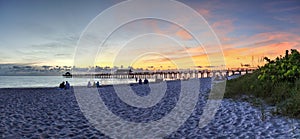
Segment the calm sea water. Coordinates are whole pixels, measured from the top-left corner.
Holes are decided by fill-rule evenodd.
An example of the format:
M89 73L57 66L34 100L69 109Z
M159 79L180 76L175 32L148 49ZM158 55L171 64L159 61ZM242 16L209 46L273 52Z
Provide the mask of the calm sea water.
M102 79L82 78L65 78L61 76L0 76L0 88L20 88L39 87L58 87L59 84L63 81L68 81L71 85L72 86L86 86L88 82L89 81L93 82L94 81L98 81L102 84L104 85L113 84L134 83L136 82L135 79ZM151 80L152 79L148 80L151 81Z

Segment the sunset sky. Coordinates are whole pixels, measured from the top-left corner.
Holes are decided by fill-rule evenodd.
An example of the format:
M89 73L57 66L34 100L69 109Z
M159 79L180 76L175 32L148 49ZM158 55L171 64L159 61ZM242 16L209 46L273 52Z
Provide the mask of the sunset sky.
M99 14L106 9L120 2L119 0L51 0L47 1L33 0L0 0L0 64L54 65L67 66L72 66L76 50L76 46L81 34L90 22ZM250 64L254 66L262 64L261 59L265 56L272 58L284 54L286 49L296 49L300 50L300 1L294 0L285 0L281 1L267 0L249 0L245 1L233 0L181 0L181 2L189 6L202 15L217 35L221 42L225 61L227 67L239 67L243 64ZM174 66L174 61L185 66L186 60L181 48L173 40L179 39L184 41L184 51L189 53L198 66L210 66L204 49L195 42L190 34L173 24L157 20L149 19L150 20L137 21L117 30L114 35L107 43L108 47L96 58L95 65L104 66L113 66L108 61L115 60L116 66L125 65L123 66L146 67L152 65L156 67L165 66ZM119 50L115 50L130 39L125 36L134 36L137 30L140 32L150 32L150 34L138 38L126 44L126 49ZM116 17L109 17L109 21L114 22ZM173 14L180 14L180 10Z

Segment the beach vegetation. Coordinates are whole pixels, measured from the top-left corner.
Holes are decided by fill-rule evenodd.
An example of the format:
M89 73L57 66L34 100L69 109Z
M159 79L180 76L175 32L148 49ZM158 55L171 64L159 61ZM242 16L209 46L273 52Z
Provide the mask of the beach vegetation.
M263 58L268 62L264 66L260 67L255 71L251 74L244 75L239 78L227 81L226 86L226 92L224 96L227 98L241 98L241 96L247 96L249 101L253 102L253 98L257 99L258 98L264 100L264 102L270 105L275 106L273 113L278 114L284 115L292 117L300 118L300 54L297 50L293 49L289 52L288 49L284 57L281 56L276 58L275 60L271 60L267 57Z

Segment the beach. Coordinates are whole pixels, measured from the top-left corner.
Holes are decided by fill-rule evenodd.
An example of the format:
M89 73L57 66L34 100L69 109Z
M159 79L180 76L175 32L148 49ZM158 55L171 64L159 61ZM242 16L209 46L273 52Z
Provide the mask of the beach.
M104 134L96 128L86 119L79 106L74 93L74 89L68 90L61 90L52 86L51 88L6 88L0 89L0 138L111 138ZM260 109L246 102L231 100L233 99L223 99L219 108L214 118L203 128L198 128L198 123L203 112L203 108L207 102L208 92L210 88L211 79L208 78L204 79L200 79L200 94L194 110L188 119L180 127L165 138L214 138L218 137L223 138L234 138L300 138L300 120L279 116L275 116L268 112L264 113L264 118L262 118L262 113ZM111 112L125 120L131 122L146 122L158 120L165 116L176 104L178 96L180 92L180 81L169 81L167 84L167 92L158 105L144 109L137 109L121 101L114 92L114 87L109 85L98 88L99 98L101 97ZM150 91L148 85L131 84L131 88L140 96L147 96Z

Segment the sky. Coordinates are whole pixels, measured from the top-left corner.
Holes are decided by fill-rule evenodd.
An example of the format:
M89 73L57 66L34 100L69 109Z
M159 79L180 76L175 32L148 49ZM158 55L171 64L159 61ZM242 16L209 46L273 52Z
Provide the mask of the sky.
M79 52L77 46L82 34L89 26L96 16L112 6L123 1L119 0L54 0L44 1L36 0L0 0L0 64L30 65L73 66L75 57ZM217 36L220 41L226 67L231 68L241 67L241 64L249 64L254 67L263 64L262 57L266 56L272 58L279 56L284 54L286 49L296 49L300 50L300 1L294 0L246 0L242 1L236 0L228 0L224 1L220 0L179 0L184 4L190 7L202 16ZM176 24L156 19L144 19L125 24L116 30L107 40L102 50L96 53L95 61L92 61L92 65L82 64L82 66L90 66L94 65L105 66L120 66L149 67L150 65L157 68L181 68L202 67L209 66L214 58L207 58L210 52L209 48L205 47L195 40L189 31L183 29ZM120 17L121 13L116 12L111 15L103 18L108 22L98 24L96 32L101 34L101 28L116 24L122 17ZM190 19L188 14L185 19L179 16L185 12L179 8L173 14L178 15L178 20L191 23L197 27L201 28L203 24L199 24L195 19ZM139 10L143 9L148 12L155 13L159 11L151 10L156 8L157 4L147 5L141 4L132 8ZM90 37L88 41L96 42L100 39L96 37ZM212 39L204 35L201 39L205 42ZM166 12L162 12L156 13L165 16L170 7L166 7ZM84 58L80 57L82 63L87 63ZM196 34L201 34L201 32L193 32ZM84 51L88 57L89 53Z

